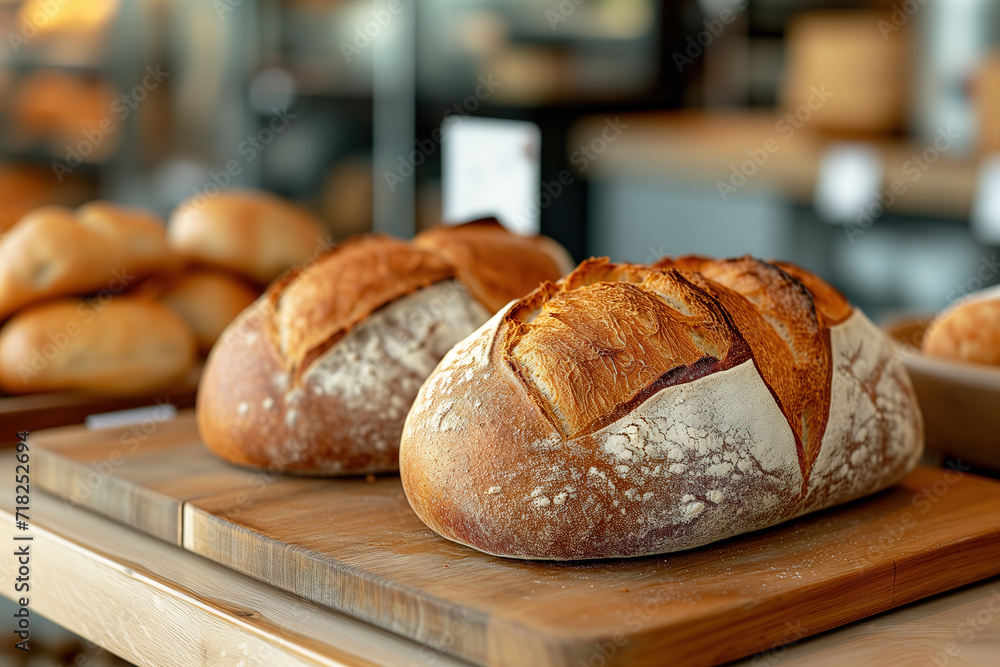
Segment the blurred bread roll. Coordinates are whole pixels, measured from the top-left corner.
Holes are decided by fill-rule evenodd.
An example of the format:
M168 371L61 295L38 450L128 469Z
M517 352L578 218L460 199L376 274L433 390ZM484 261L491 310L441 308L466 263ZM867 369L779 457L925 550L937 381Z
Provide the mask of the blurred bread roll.
M167 306L150 299L131 297L110 297L106 299L64 299L37 305L19 312L0 328L0 389L13 394L75 389L111 394L128 394L159 389L170 385L188 371L195 357L195 340L186 323Z
M156 216L145 210L120 206L104 202L91 202L74 211L65 207L49 206L36 209L20 220L0 242L0 321L24 306L51 297L86 294L105 290L117 294L133 286L141 278L176 267L176 257L169 249L163 225Z
M923 351L928 355L985 364L1000 365L1000 287L995 287L969 296L942 311L928 327L922 345Z
M226 327L233 320L259 296L258 291L243 281L224 272L208 269L195 269L184 272L168 282L159 299L181 317L191 329L201 352L208 352Z
M321 245L324 233L321 221L306 208L267 192L246 190L227 190L212 198L199 194L182 203L171 215L168 234L171 245L191 262L232 271L265 286L291 267L312 256Z
M57 70L41 69L25 76L14 92L12 103L12 116L19 140L30 142L42 140L61 159L65 157L69 148L78 146L83 141L90 147L86 154L78 152L79 157L89 163L103 162L118 148L122 133L107 130L108 126L114 128L120 123L113 106L119 92L111 82ZM85 133L96 133L100 140L90 140Z

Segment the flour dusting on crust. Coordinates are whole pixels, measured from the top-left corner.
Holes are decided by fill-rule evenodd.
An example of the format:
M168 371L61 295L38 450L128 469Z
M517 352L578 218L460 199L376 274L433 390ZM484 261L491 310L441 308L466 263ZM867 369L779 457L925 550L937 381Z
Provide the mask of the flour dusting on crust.
M297 452L308 451L311 459L305 467L311 474L361 473L396 469L400 433L406 414L421 385L445 353L488 318L488 313L456 280L439 282L398 299L371 314L306 369L296 385L286 373L275 374L272 394L256 405L240 402L235 416L245 428L254 428L273 443L267 453L272 459L306 463ZM332 419L348 428L331 426ZM358 461L369 461L367 467Z
M915 466L923 450L923 424L910 379L887 339L860 310L856 310L847 321L830 329L834 366L832 382L830 417L818 457L813 466L802 513L809 512L854 499L895 483Z

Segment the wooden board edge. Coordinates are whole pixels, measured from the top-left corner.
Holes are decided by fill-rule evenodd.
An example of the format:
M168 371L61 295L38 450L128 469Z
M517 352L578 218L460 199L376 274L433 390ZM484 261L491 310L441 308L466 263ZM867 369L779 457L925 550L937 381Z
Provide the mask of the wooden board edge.
M366 573L354 571L350 574L334 571L332 580L323 569L326 565L302 552L240 526L226 523L193 504L185 503L182 512L182 547L191 552L275 587L419 643L425 646L424 657L433 662L435 655L444 654L479 665L487 664L487 636L488 618L484 615L470 612L418 590L406 590L396 583L389 587L390 599L385 599L385 585ZM279 556L296 559L294 569L300 573L302 586L287 586L282 583L279 570L287 569L287 561ZM255 538L257 545L263 544L265 552L254 546L253 557L241 551L241 545L231 543L226 532ZM350 601L368 599L363 590L367 587L379 592L372 597L381 601L376 612ZM421 619L416 629L397 620L402 617ZM354 570L345 564L344 570Z
M96 466L73 461L43 448L33 448L33 482L42 490L61 500L68 507L81 508L109 518L129 527L177 546L181 545L182 505L167 497L150 490L138 491L134 485L120 479ZM142 517L154 517L165 516L167 521L145 521ZM88 479L86 484L72 484L82 478Z
M53 496L40 492L32 495L33 520L27 533L15 531L10 500L0 498L0 538L31 536L30 544L32 576L45 573L45 585L30 587L30 612L39 613L99 645L138 664L155 664L167 667L207 664L206 660L232 665L245 658L246 663L283 667L368 667L423 663L423 646L281 591L131 529L95 514L76 515ZM0 556L0 593L8 597L14 594L13 580L17 556L11 550ZM443 655L436 658L437 667L459 667L465 664ZM0 465L4 475L14 468Z
M899 606L950 590L971 584L1000 574L1000 531L971 537L957 542L935 552L933 560L929 558L929 552L915 552L894 561L895 571L893 597L893 606ZM935 577L925 576L930 572L935 572Z

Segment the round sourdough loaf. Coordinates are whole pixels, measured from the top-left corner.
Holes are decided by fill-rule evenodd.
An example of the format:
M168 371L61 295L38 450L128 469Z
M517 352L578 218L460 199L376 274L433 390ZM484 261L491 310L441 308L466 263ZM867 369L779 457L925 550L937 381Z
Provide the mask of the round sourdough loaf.
M71 295L82 295L106 290L115 294L132 287L141 278L177 267L177 258L169 249L163 224L151 213L144 210L120 206L104 202L91 202L74 211L65 207L49 206L36 209L20 220L0 241L0 321L23 306L48 298Z
M918 461L923 445L922 418L908 377L881 331L824 281L798 267L743 258L726 260L687 257L650 267L589 260L556 284L547 284L504 308L474 334L453 348L423 385L406 420L401 442L400 467L405 493L420 519L442 536L491 554L517 558L565 560L640 556L687 549L771 525L880 490L898 481Z
M101 393L124 395L163 388L180 379L191 367L195 354L194 337L184 321L166 306L148 299L121 295L108 300L61 299L25 308L8 320L0 329L0 386L6 392L16 394L44 391L77 389Z
M527 293L542 280L552 280L561 275L548 251L532 254L536 247L548 248L549 241L518 237L489 225L479 225L479 232L461 227L434 233L441 239L454 233L475 263L439 248L455 246L450 241L426 247L380 235L360 236L336 247L308 267L285 275L227 328L209 357L199 389L197 416L202 439L218 456L238 464L302 474L337 475L397 470L399 438L405 416L421 384L448 350L487 320L496 303L504 304ZM500 285L482 280L505 265L512 268L510 280Z

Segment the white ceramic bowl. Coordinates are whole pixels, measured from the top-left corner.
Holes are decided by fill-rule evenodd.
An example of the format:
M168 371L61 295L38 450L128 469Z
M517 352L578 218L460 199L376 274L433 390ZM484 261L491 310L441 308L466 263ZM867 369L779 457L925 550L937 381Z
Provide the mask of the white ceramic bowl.
M883 328L892 339L912 379L925 420L928 453L960 458L966 462L1000 471L1000 367L929 356L919 350L925 330L930 321L930 317L911 317L891 322Z

